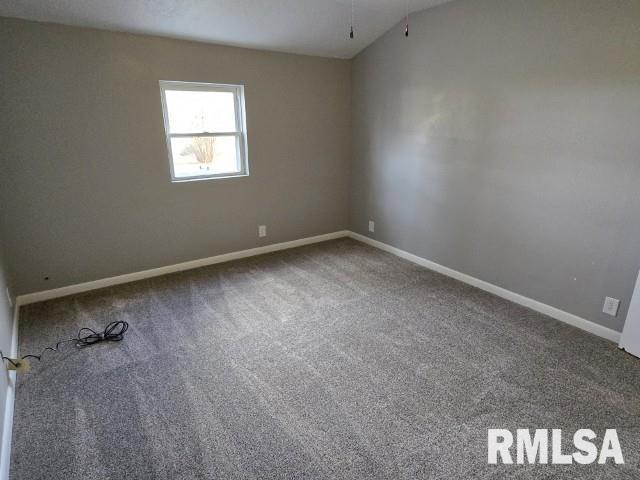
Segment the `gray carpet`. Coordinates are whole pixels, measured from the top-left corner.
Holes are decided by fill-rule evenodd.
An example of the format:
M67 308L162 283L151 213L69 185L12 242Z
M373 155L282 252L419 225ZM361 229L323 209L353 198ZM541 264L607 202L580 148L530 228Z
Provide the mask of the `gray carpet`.
M354 241L343 239L129 284L24 307L21 312L20 349L23 354L74 334L81 325L100 329L113 320L127 320L131 327L124 342L51 354L28 375L19 376L11 468L13 480L334 478L443 479L525 478L640 478L640 361L618 350L614 344ZM488 428L563 428L571 435L579 428L593 428L601 437L605 428L618 428L626 463L622 466L487 466L486 437Z

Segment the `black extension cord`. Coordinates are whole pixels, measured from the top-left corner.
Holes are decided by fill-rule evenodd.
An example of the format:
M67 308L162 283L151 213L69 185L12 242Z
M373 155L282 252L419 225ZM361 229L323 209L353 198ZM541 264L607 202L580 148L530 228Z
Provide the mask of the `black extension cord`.
M84 327L80 329L76 337L60 341L53 347L47 347L42 350L40 354L30 354L23 356L18 359L14 359L4 356L0 350L0 356L12 365L15 370L21 367L21 361L31 358L41 361L43 356L46 351L58 352L61 345L65 343L74 342L77 348L83 348L97 344L106 341L113 342L122 341L125 333L129 329L129 324L125 321L115 321L108 324L102 332L97 332L90 328Z

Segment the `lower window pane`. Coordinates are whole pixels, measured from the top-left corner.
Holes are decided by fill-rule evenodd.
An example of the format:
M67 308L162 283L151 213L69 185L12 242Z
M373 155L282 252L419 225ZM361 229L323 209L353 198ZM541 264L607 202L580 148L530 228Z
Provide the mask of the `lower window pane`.
M209 137L179 137L171 139L174 178L181 178L227 174L237 174L242 171L237 152L237 141L235 136L213 136Z

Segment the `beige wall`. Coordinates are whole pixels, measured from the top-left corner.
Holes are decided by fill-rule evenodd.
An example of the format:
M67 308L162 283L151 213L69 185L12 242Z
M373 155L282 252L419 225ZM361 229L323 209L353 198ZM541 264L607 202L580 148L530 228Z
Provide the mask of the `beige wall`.
M0 184L0 228L5 232L6 256L15 279L16 294L31 292L308 236L344 229L347 225L347 165L350 160L350 63L346 61L216 46L166 39L4 19L0 19L0 89L2 149ZM245 84L250 177L174 184L170 183L158 83L159 79ZM268 238L257 239L257 225L268 224Z
M457 0L412 16L411 36L407 39L394 28L351 62L240 49L4 19L0 19L0 130L2 137L0 188L0 228L4 233L5 255L19 294L342 229L350 223L352 229L365 233L368 219L376 220L376 238L413 253L620 331L640 261L636 238L640 237L640 197L638 193L640 137L640 2L602 0ZM251 176L247 178L170 184L157 80L161 79L245 83ZM614 319L600 312L605 294L622 300L620 315ZM269 226L269 237L257 239L257 224Z

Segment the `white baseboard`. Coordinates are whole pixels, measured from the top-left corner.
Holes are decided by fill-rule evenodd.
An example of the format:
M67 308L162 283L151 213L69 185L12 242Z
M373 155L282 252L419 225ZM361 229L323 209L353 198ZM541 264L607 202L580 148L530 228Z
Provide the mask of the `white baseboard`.
M8 372L9 378L6 396L2 440L0 447L0 480L9 480L11 451L12 433L15 400L16 372ZM9 355L14 358L18 355L18 329L20 302L16 299L14 306L11 347Z
M15 300L12 334L11 356L16 358L18 346L18 326L20 306L74 294L177 272L234 260L297 247L349 236L349 231L339 231L331 233L234 252L157 268L102 279L19 296ZM0 447L0 480L9 480L13 418L15 399L15 390L16 372L9 372L10 376L6 399L2 440Z
M15 302L21 305L25 305L111 286L159 276L239 259L316 243L349 236L349 231L339 231L331 233L253 248L185 262L181 263L122 275L97 280L18 296Z
M456 279L543 314L614 342L619 343L621 334L613 330L554 307L516 293L506 289L444 266L384 243L354 232L345 230L291 241L273 244L181 263L63 287L19 296L16 300L16 307L29 304L74 294L177 272L296 247L344 237L349 237L388 252L422 266Z
M42 301L143 279L239 259L344 237L349 237L385 251L442 274L481 289L538 312L616 343L620 342L620 333L616 331L546 304L439 264L379 241L347 230L259 247L161 267L59 288L17 296L15 301L11 350L11 356L17 356L18 344L18 326L20 306ZM15 399L15 372L11 372L4 416L5 420L0 449L0 480L9 480L9 465L11 457L11 438L13 426L13 415Z
M616 343L619 342L621 334L618 332L557 308L513 292L506 289L449 268L405 251L354 232L349 232L349 237L388 252L422 266L486 291L510 301L528 308L606 339Z
M11 356L17 356L18 340L18 327L20 306L73 294L191 269L301 246L344 237L349 237L390 253L513 302L616 343L620 342L620 333L572 314L444 266L381 242L351 231L338 231L332 233L264 246L181 263L59 288L18 296L15 301L12 333ZM9 480L11 446L15 392L16 373L11 371L4 415L5 420L0 451L0 480Z

